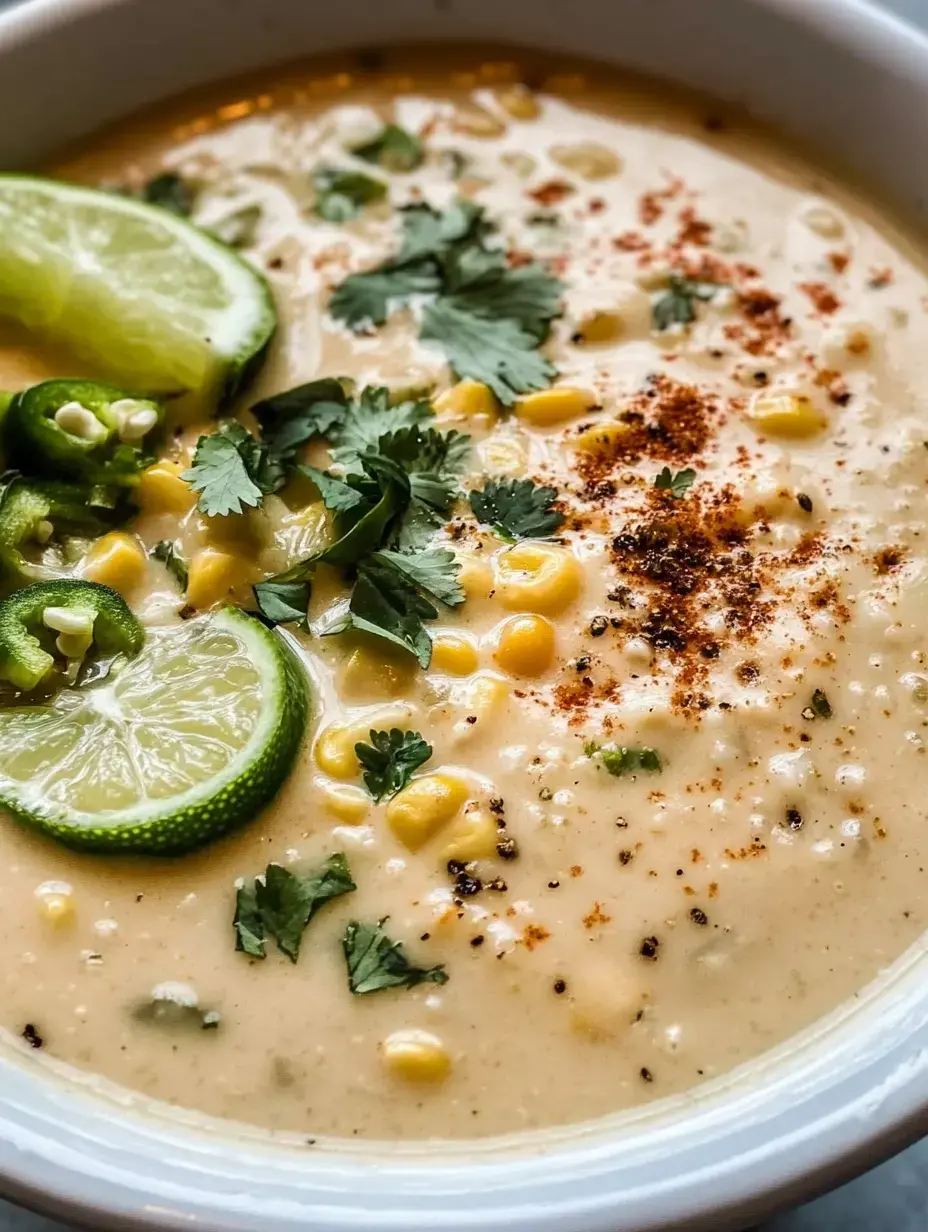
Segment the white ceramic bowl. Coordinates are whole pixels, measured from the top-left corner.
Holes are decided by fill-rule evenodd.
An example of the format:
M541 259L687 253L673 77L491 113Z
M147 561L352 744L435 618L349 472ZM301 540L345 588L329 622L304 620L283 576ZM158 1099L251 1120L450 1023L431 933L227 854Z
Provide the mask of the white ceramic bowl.
M119 1227L257 1232L412 1232L624 1232L647 1229L723 1229L742 1227L779 1205L809 1196L878 1161L928 1130L928 947L919 944L851 1004L773 1053L689 1094L633 1113L556 1131L461 1145L312 1145L176 1113L119 1092L68 1080L9 1047L0 1058L0 1190L17 1201L98 1229ZM569 0L244 0L36 0L0 17L0 166L27 167L63 142L127 111L197 83L312 52L413 40L482 39L506 41L598 57L684 82L746 106L872 182L891 203L928 227L928 41L855 0Z

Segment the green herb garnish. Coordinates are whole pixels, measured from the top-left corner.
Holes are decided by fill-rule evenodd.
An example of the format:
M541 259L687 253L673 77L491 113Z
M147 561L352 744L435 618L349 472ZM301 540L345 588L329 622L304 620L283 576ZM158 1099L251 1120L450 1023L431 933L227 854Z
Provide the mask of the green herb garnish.
M422 316L421 339L437 343L443 349L457 378L471 378L487 384L503 404L510 406L518 395L548 386L556 370L537 350L548 334L551 320L558 315L562 284L537 262L510 269L504 250L488 245L494 234L480 207L461 201L442 214L420 204L403 210L403 238L397 255L373 270L349 276L335 291L329 305L332 316L355 329L383 324L391 308L405 304L414 296L432 297Z
M368 162L377 163L390 172L408 172L414 170L421 164L424 154L422 143L418 137L396 124L390 123L371 141L352 148L352 153Z
M253 588L258 609L266 621L273 625L295 622L305 625L311 590L310 581L278 582L271 580L255 584Z
M152 558L164 563L168 571L179 585L181 591L186 591L188 580L188 566L175 541L161 540L151 549L149 554Z
M315 213L326 221L337 223L348 221L358 216L366 205L383 199L387 192L387 185L381 180L375 179L360 172L328 167L318 167L313 176L313 184L316 196Z
M648 747L625 747L601 746L592 741L583 746L586 757L598 758L607 771L613 776L620 777L641 772L654 773L661 772L663 765L660 757L655 749Z
M468 498L475 516L480 522L491 527L497 534L511 542L527 538L548 538L563 524L564 515L552 507L558 495L554 487L536 485L531 479L519 480L488 480L482 490L470 491Z
M291 459L298 448L317 435L327 435L343 422L348 412L349 398L340 382L332 378L323 378L296 387L260 401L252 406L251 410L261 425L262 439L274 456L282 460Z
M223 426L215 433L199 437L192 467L183 473L182 478L200 494L196 508L208 516L241 513L244 506L258 507L266 494L275 491L282 485L284 478L283 470L266 445L260 442L238 423L233 421Z
M151 179L144 185L138 195L143 201L160 207L183 218L191 215L196 195L193 186L175 173L165 172Z
M390 988L401 987L409 988L424 983L445 984L449 978L442 964L429 968L416 967L407 956L401 943L390 939L383 929L384 919L374 925L352 921L347 925L342 944L347 967L349 988L355 995L363 995Z
M675 324L688 325L696 319L695 301L707 301L713 298L719 289L717 284L695 280L673 274L669 279L667 289L660 293L652 304L652 319L655 330L663 331Z
M263 878L255 878L251 885L245 884L238 889L233 925L236 933L236 950L262 960L266 955L266 939L272 937L280 950L294 963L298 960L303 933L316 912L329 901L356 889L345 856L339 852L329 857L319 870L304 875L277 864L269 864Z
M669 467L665 466L655 479L654 484L656 489L669 491L674 498L678 499L683 498L696 479L696 471L691 468L686 468L676 472L672 473Z
M358 742L355 746L355 752L365 772L363 777L366 788L377 803L395 795L407 785L413 773L430 759L433 749L417 732L394 728L389 731L379 731L372 729L369 734L370 743Z

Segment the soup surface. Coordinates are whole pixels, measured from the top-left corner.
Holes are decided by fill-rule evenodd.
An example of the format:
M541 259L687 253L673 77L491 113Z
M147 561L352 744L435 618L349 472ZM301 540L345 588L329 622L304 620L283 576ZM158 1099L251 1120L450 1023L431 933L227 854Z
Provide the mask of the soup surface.
M268 359L235 408L250 430L256 401L321 377L349 378L352 392L386 386L393 403L431 402L433 429L470 436L457 464L461 493L424 533L455 554L465 602L433 605L422 659L362 631L321 638L286 623L319 698L298 762L272 805L240 831L198 852L161 860L72 852L7 820L0 847L3 1025L56 1058L180 1106L304 1134L381 1137L478 1136L579 1120L684 1090L762 1052L855 994L928 924L923 881L927 687L924 632L928 280L888 222L741 121L585 66L499 55L432 53L311 65L159 110L99 138L52 175L135 190L164 172L191 197L194 220L232 240L269 281L281 324ZM251 511L210 516L145 484L129 532L148 549L167 539L192 569L186 595L157 558L121 589L146 626L171 625L223 601L254 608L251 586L305 557L333 532L316 483L298 476ZM274 864L310 870L340 851L358 888L322 907L308 926L296 965L270 943L264 961L236 948L236 890ZM427 979L361 996L349 990L341 941L348 920L381 921ZM354 316L331 297L350 275L384 265L428 218L450 228L461 201L481 207L435 286L432 267L388 265L383 290L353 283ZM376 803L352 747L389 728L419 732L431 750L407 789ZM81 374L81 364L8 327L0 344L0 386ZM317 566L308 617L315 632L350 588L350 570ZM139 1011L167 988L174 1001L196 1002L215 1030ZM186 421L161 449L179 474L212 423ZM333 464L322 432L298 448L317 469ZM494 292L484 273L500 251L507 276ZM232 561L215 575L201 566L206 550Z

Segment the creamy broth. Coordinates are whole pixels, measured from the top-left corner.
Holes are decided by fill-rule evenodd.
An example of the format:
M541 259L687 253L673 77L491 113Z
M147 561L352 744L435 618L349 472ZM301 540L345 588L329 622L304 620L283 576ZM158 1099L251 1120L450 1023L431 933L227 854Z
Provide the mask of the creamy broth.
M514 254L550 261L568 288L547 348L562 384L591 394L575 413L549 425L441 399L437 425L475 438L467 490L490 476L525 476L556 487L567 519L547 552L579 581L542 602L556 640L552 664L520 673L499 641L501 623L533 608L507 573L508 546L461 506L440 536L462 559L468 600L429 626L439 650L429 670L350 638L297 638L320 699L300 760L274 805L238 834L194 855L159 862L74 854L6 823L0 861L4 1024L17 1036L32 1023L50 1055L174 1104L286 1131L368 1137L476 1136L579 1120L682 1091L762 1052L852 996L924 930L924 742L928 689L923 626L928 280L880 214L741 121L582 65L465 53L390 56L382 68L337 62L302 68L160 110L101 137L53 173L89 183L138 183L166 168L202 183L195 217L208 224L245 205L262 207L249 258L268 275L282 323L270 357L240 407L321 375L351 376L358 384L447 389L452 382L440 352L420 345L408 310L368 335L354 335L325 314L331 287L396 251L396 206L422 200L444 209L461 193L484 205ZM416 728L435 748L421 775L448 771L467 782L467 806L415 852L399 841L354 774L339 780L325 751L330 724ZM235 883L273 862L314 865L334 850L346 853L358 888L312 920L296 967L272 948L263 963L234 952ZM319 534L322 514L273 497L259 513L222 519L143 511L131 528L147 545L178 536L187 555L218 542L241 562L230 597L247 604L252 583L282 568ZM388 118L424 136L427 161L411 174L386 174L390 200L341 225L313 217L307 174L369 136ZM420 964L444 963L450 981L360 998L349 993L339 942L346 920L383 918ZM186 983L222 1018L216 1031L186 1031L137 1020L131 1011L165 980ZM409 1028L435 1035L450 1066L440 1080L412 1082L385 1066L384 1041ZM0 336L0 386L12 388L79 369L9 331ZM183 600L155 562L128 600L148 624L176 623ZM670 272L689 274L692 323L651 327ZM653 750L661 765L614 776L590 743ZM74 919L54 925L36 892L53 881L70 885ZM316 579L311 615L318 616L345 588L334 574ZM663 467L696 473L679 498L654 486ZM202 425L187 424L168 453L187 463ZM812 418L809 435L785 435L776 409ZM463 874L447 860L480 849Z

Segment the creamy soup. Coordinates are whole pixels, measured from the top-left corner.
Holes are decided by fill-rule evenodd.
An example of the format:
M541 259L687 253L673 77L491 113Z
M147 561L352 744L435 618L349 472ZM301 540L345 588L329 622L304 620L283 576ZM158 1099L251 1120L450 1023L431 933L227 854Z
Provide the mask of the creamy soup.
M272 805L230 836L193 853L162 859L73 852L8 820L2 834L3 1024L54 1058L182 1107L308 1135L465 1138L581 1120L688 1089L775 1045L858 992L928 924L923 878L928 682L924 636L928 280L904 241L874 209L740 120L585 65L432 52L307 66L160 109L96 140L51 175L138 192L154 177L268 277L281 324L268 359L235 406L242 425L259 435L255 403L320 377L347 378L345 398L385 386L394 405L425 404L423 427L466 434L448 510L425 520L432 547L453 551L465 602L433 605L422 658L364 631L321 637L285 621L278 635L297 647L318 699L298 761ZM169 437L154 475L142 475L125 558L89 548L76 571L117 586L147 628L172 625L225 602L253 609L252 586L304 558L332 532L317 484L299 476L243 514L203 515L183 474L211 423L186 418ZM309 870L342 852L357 888L318 908L295 964L270 939L262 961L233 927L237 893L271 864ZM447 221L463 200L482 208L438 288L387 266L384 292L350 277L385 265L426 217ZM348 921L381 922L423 981L359 996L349 988L342 939ZM422 734L398 794L365 784L354 746L392 728ZM0 385L13 389L83 368L9 326L0 344ZM309 627L318 635L350 590L352 571L320 565L313 575ZM189 571L185 593L165 560L138 554L168 540ZM325 431L298 446L304 464L333 467ZM480 274L498 251L509 274L499 299Z

